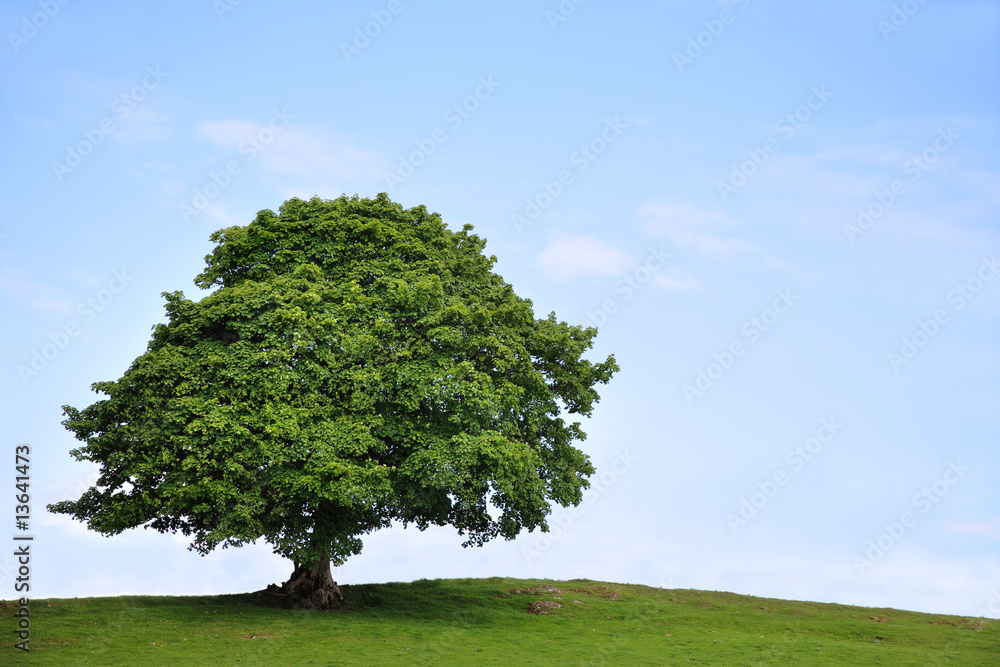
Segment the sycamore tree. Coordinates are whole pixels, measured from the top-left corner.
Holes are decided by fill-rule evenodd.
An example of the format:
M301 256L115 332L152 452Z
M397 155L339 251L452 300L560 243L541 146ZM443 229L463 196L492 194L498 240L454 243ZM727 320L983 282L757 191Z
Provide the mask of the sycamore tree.
M181 292L165 293L167 323L156 325L147 348L119 379L91 385L103 398L82 410L64 405L65 425L83 444L70 454L100 466L99 480L78 499L52 503L50 511L69 515L107 536L140 526L192 537L191 548L204 555L219 547L237 547L262 539L294 563L292 576L280 587L270 586L265 596L288 605L331 610L344 601L329 569L362 550L361 536L394 523L456 527L468 546L538 528L544 532L552 504L578 505L594 466L573 443L586 437L578 422L566 423L561 413L590 415L599 397L593 385L608 382L618 367L612 355L599 364L583 359L597 331L534 315L530 301L520 298L492 268L497 258L483 255L485 241L470 232L471 224L455 233L422 205L408 210L381 194L374 199L288 200L277 213L262 210L250 225L219 230L210 237L216 244L195 284L212 292L195 302Z

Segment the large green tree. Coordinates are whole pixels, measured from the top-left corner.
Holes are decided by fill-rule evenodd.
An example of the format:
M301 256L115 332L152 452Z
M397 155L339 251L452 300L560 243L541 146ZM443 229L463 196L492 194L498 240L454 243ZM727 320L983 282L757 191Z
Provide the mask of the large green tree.
M211 235L216 244L195 284L213 292L196 302L179 292L165 293L168 323L156 325L147 349L118 380L94 383L92 389L107 396L82 410L64 405L65 425L84 444L71 454L100 465L99 481L77 498L48 506L110 536L138 526L184 533L199 553L264 540L296 564L289 580L269 594L292 605L329 609L343 602L329 567L361 551L361 536L394 522L455 526L471 546L501 536L511 540L523 529L546 529L551 503L578 504L595 468L573 442L586 438L578 423L565 423L560 413L590 415L598 396L593 385L607 382L618 368L613 357L596 364L582 358L597 331L534 315L531 305L491 270L497 258L483 255L485 241L470 233L471 225L456 233L423 206L406 210L383 194L375 198L290 199L276 213L265 209L247 226L226 228Z

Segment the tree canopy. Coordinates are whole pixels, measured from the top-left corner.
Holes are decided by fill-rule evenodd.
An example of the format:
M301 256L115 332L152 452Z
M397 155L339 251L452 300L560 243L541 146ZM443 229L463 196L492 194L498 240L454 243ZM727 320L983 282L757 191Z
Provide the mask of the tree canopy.
M263 539L297 564L340 563L362 549L361 536L396 521L419 526L452 525L466 538L464 545L480 545L498 535L512 540L522 529L544 529L551 504L578 504L594 466L573 443L586 437L578 422L566 423L560 414L590 415L599 397L593 385L608 382L618 367L612 355L597 364L583 358L598 331L534 315L532 305L492 270L496 257L483 255L485 241L471 233L471 224L455 233L423 205L407 210L381 193L376 198L290 199L276 213L263 209L249 225L224 228L210 237L216 244L195 284L214 291L195 302L181 292L165 293L167 323L156 325L147 348L118 380L93 383L92 390L106 396L82 410L64 405L65 425L83 444L70 454L100 465L100 478L79 498L49 505L50 511L68 514L107 536L140 526L192 537L191 547L202 554Z

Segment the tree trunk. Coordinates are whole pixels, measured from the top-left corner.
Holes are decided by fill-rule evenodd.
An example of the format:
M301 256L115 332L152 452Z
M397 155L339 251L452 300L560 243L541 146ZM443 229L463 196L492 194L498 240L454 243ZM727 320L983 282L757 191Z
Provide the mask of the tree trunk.
M312 567L297 563L291 577L280 587L272 584L260 595L267 601L287 608L301 608L320 611L330 611L344 606L344 598L331 573L330 561L325 555Z

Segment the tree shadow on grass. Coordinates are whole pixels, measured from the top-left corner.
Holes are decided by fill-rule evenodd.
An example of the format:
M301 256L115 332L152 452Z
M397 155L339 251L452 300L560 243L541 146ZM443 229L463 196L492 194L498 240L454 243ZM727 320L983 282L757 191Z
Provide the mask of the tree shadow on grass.
M344 608L328 612L283 609L266 604L256 593L250 593L200 598L198 600L217 607L245 608L292 614L327 615L332 617L381 618L388 620L408 619L437 623L443 622L454 623L458 617L464 625L491 624L498 615L523 612L523 600L513 600L506 592L512 586L524 584L521 580L496 578L473 580L419 580L407 583L399 582L376 584L340 585L346 603Z

